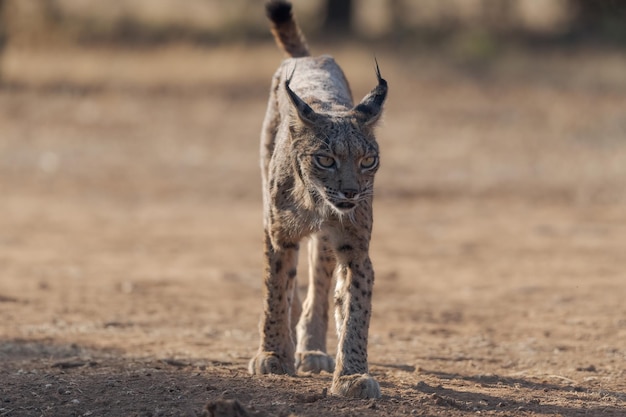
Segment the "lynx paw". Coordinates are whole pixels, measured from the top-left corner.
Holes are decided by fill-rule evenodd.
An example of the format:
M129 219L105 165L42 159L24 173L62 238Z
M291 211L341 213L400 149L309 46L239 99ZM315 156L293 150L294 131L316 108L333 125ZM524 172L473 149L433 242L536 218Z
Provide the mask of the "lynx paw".
M334 359L322 351L305 351L305 352L296 352L296 368L298 372L320 373L322 371L332 373L334 369Z
M376 380L367 374L357 374L355 375L347 375L336 378L334 378L331 389L331 393L337 395L356 398L380 398L381 394L380 387Z
M260 351L250 361L248 369L251 374L284 374L293 375L295 372L293 361L289 361L283 358L279 358L278 354L274 352L270 352Z

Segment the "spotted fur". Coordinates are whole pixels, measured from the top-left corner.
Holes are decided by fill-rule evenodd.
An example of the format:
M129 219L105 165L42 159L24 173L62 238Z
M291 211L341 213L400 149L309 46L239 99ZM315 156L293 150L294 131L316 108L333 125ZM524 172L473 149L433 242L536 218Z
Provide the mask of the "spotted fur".
M260 325L260 350L250 362L249 371L254 374L334 371L331 393L365 398L380 397L380 385L368 374L367 345L374 274L369 255L369 246L372 228L372 206L374 177L379 165L379 150L374 133L387 92L387 84L376 67L378 85L355 107L347 80L337 63L329 56L311 57L291 12L291 5L283 1L271 1L266 7L278 45L293 57L285 60L274 75L268 106L261 137L261 159L265 230L264 311ZM301 307L295 289L297 261L300 241L309 237L309 284L306 298ZM328 296L333 276L337 279L334 296L336 326L339 340L336 358L329 357L326 350L326 333L328 322Z

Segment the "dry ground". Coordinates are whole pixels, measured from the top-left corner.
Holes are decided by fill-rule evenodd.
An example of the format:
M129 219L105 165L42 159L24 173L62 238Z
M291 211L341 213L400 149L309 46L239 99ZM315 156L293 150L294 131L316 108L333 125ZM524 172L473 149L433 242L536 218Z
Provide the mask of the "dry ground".
M5 85L0 91L0 416L199 416L208 400L237 399L253 416L395 416L399 415L626 416L626 57L608 52L512 54L486 68L459 68L453 60L383 51L376 54L391 89L384 126L379 130L383 164L378 178L372 255L377 275L370 343L371 370L381 383L384 398L373 401L349 400L323 395L332 376L252 377L245 366L257 347L257 325L261 307L261 214L257 149L269 80L281 57L272 45L199 49L175 47L145 51L8 49L2 65ZM357 97L364 95L375 83L370 54L354 46L329 48L345 69Z

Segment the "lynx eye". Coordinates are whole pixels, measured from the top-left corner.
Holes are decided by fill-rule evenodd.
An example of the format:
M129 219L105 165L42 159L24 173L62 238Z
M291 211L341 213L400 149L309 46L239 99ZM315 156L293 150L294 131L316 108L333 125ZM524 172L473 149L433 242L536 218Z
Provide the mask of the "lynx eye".
M360 163L360 167L365 170L374 168L377 164L379 159L375 156L369 156L364 158L363 158Z
M329 169L334 167L336 163L334 158L331 157L326 155L315 155L314 158L315 161L318 166L325 169Z

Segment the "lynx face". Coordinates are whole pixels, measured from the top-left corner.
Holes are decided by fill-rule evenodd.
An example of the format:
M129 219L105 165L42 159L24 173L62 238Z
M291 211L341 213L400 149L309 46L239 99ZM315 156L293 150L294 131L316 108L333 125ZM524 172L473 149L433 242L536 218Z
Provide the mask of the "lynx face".
M373 137L371 130L352 115L337 117L323 117L325 124L309 125L303 123L292 131L292 137L301 138L293 143L297 162L302 178L310 192L323 206L325 210L331 210L341 216L350 213L360 202L372 198L374 177L379 165L378 146Z
M374 126L380 117L387 90L387 85L376 65L376 73L379 83L359 104L351 109L330 114L318 113L289 88L293 72L285 82L285 88L297 115L296 121L291 124L292 149L295 153L297 172L315 200L322 200L324 210L329 209L340 215L350 214L361 201L371 199L373 191L373 179L379 164L378 148L373 131Z

